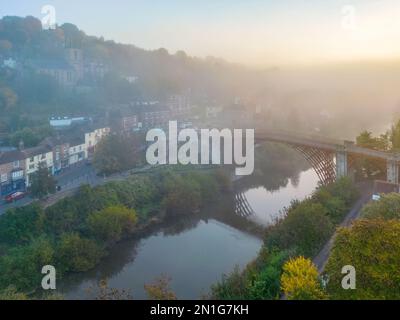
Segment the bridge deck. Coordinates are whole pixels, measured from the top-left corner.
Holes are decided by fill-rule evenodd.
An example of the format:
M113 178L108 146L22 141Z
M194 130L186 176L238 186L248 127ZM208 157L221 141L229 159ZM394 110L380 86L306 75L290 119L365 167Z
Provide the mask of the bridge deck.
M293 145L306 146L333 152L341 151L359 155L395 161L400 161L400 154L398 153L386 152L359 147L353 141L339 140L316 136L307 135L303 133L299 134L300 133L260 130L256 130L255 135L255 139L258 141L268 141L284 143L288 143Z

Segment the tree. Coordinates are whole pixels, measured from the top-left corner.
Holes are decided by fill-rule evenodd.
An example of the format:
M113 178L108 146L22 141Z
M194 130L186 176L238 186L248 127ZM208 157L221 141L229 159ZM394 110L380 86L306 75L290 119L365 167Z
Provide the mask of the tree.
M0 42L0 56L3 55L5 56L11 51L12 47L13 47L11 42L10 41L1 39Z
M372 219L368 220L361 220L354 222L350 228L343 228L338 231L335 240L334 245L325 270L329 278L327 289L330 296L334 299L342 299L347 300L351 299L360 300L381 299L396 300L400 299L400 270L399 266L400 256L400 222L397 220L391 220ZM342 285L343 276L342 268L348 265L354 266L356 273L356 290L343 290Z
M78 233L68 233L62 235L58 245L57 262L62 271L81 272L89 270L95 266L103 255L103 251L99 245L93 240L82 238Z
M112 206L91 214L89 216L87 221L88 227L91 232L95 237L104 241L111 242L115 242L120 240L124 236L132 233L137 222L137 217L136 213L134 209L129 209L125 207L121 206Z
M357 174L362 177L370 177L378 174L382 174L386 173L386 162L379 159L375 159L363 157L356 158L355 166L357 170ZM371 132L367 131L363 131L356 139L357 145L365 148L382 151L389 151L389 142L388 135L382 135L378 138L373 137Z
M53 135L53 129L49 126L45 126L33 127L26 127L21 130L16 131L12 133L9 137L9 141L13 146L18 147L20 142L22 141L25 147L35 147L45 138Z
M249 269L248 284L248 298L257 300L274 299L278 299L280 292L280 280L283 265L290 255L290 251L274 252L270 253L264 248L260 254L261 260L260 258L256 259L262 261L256 261L256 268L258 264L258 272L252 272L251 268ZM263 256L267 256L264 259Z
M2 243L18 245L26 244L28 243L40 235L43 231L43 224L44 212L40 205L36 204L31 204L33 205L10 209L0 218L0 240Z
M398 122L392 126L390 134L390 137L393 151L400 151L400 120L398 120Z
M320 204L312 203L309 199L296 205L288 211L287 216L275 225L270 227L267 231L266 242L267 247L272 250L277 247L278 250L296 248L298 254L311 257L318 252L323 244L328 240L334 230L333 225L328 216L328 211Z
M16 288L13 286L11 286L6 289L2 291L0 291L0 301L7 300L7 301L14 300L20 301L25 300L29 300L28 296L24 293L22 293L18 292Z
M139 158L135 153L136 143L131 139L125 136L121 135L111 135L106 137L100 142L96 148L95 155L94 154L93 164L97 170L101 173L108 175L116 172L120 172L131 168L135 165L135 161Z
M32 174L30 190L31 194L35 197L41 199L45 198L48 194L54 194L56 191L56 181L46 166L46 164L42 163L36 172Z
M177 300L175 293L171 290L170 285L170 281L172 280L164 275L163 275L153 281L154 282L150 284L146 284L144 287L149 299L152 300Z
M7 254L0 257L0 288L6 288L13 284L18 291L32 290L40 285L42 277L41 270L44 265L54 265L54 250L52 242L48 239L44 237L36 238L30 245L12 247L7 253Z
M334 197L327 189L327 188L323 186L313 195L313 199L317 202L323 205L326 209L328 215L334 224L340 223L344 216L346 212L346 205L345 201L338 197Z
M181 215L193 213L200 209L201 201L201 193L199 184L193 179L185 178L175 175L167 177L163 187L166 192L166 195L163 201L163 204L166 209L167 213L171 215Z
M7 87L3 87L1 88L0 89L0 110L4 112L10 111L10 109L14 107L16 104L18 100L18 96L17 95L11 88Z
M318 277L318 271L312 261L303 257L297 257L299 258L290 259L283 267L283 273L281 277L281 286L284 293L289 300L314 300L325 299L326 297L321 287Z
M95 298L95 300L132 300L133 298L129 290L118 289L114 288L110 288L107 280L102 280L97 283L97 287L90 287L88 290L89 293L93 293L92 292L96 293Z

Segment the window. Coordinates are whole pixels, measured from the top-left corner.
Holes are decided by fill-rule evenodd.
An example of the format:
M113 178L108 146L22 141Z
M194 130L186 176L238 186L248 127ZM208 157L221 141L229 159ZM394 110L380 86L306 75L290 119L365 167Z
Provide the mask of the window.
M17 180L23 178L23 170L18 170L20 171L16 171L12 173L12 178L13 180Z
M17 160L13 162L13 167L15 168L19 168L20 164L19 160Z
M41 160L46 159L46 154L42 154L41 156Z
M30 165L29 164L29 169L32 170L36 167L35 166L34 164Z
M30 160L30 162L34 162L34 157L31 157Z
M0 182L2 183L7 182L7 173L3 173L5 174L1 174L0 177Z

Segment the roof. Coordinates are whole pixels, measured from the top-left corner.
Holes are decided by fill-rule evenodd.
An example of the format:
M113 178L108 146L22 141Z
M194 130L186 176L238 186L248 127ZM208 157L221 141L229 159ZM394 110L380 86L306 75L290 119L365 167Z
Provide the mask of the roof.
M85 142L85 138L82 136L78 136L80 137L74 137L69 139L70 147L72 147L84 144Z
M14 161L23 160L26 158L26 155L22 152L18 150L13 150L15 151L11 151L0 153L0 165L14 162Z
M22 152L26 155L26 159L27 158L42 154L47 154L45 153L51 152L51 148L49 146L43 145L39 145L41 146L25 149Z
M69 144L71 146L75 146L79 145L84 144L85 140L84 135L80 132L82 131L76 130L78 131L72 132L69 134L61 135L53 137L48 137L41 142L40 145L46 147L53 148L57 146L65 144Z
M40 144L42 146L46 146L50 148L56 147L56 146L68 143L69 142L67 137L63 136L58 136L60 137L48 137L43 140Z

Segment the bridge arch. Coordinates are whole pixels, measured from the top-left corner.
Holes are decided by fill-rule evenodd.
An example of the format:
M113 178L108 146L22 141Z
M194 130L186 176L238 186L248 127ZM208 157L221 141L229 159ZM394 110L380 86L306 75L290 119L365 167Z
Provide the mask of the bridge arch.
M288 145L302 154L312 167L316 173L320 181L324 185L328 185L336 180L336 171L335 154L329 151L324 150L305 146L286 144Z

